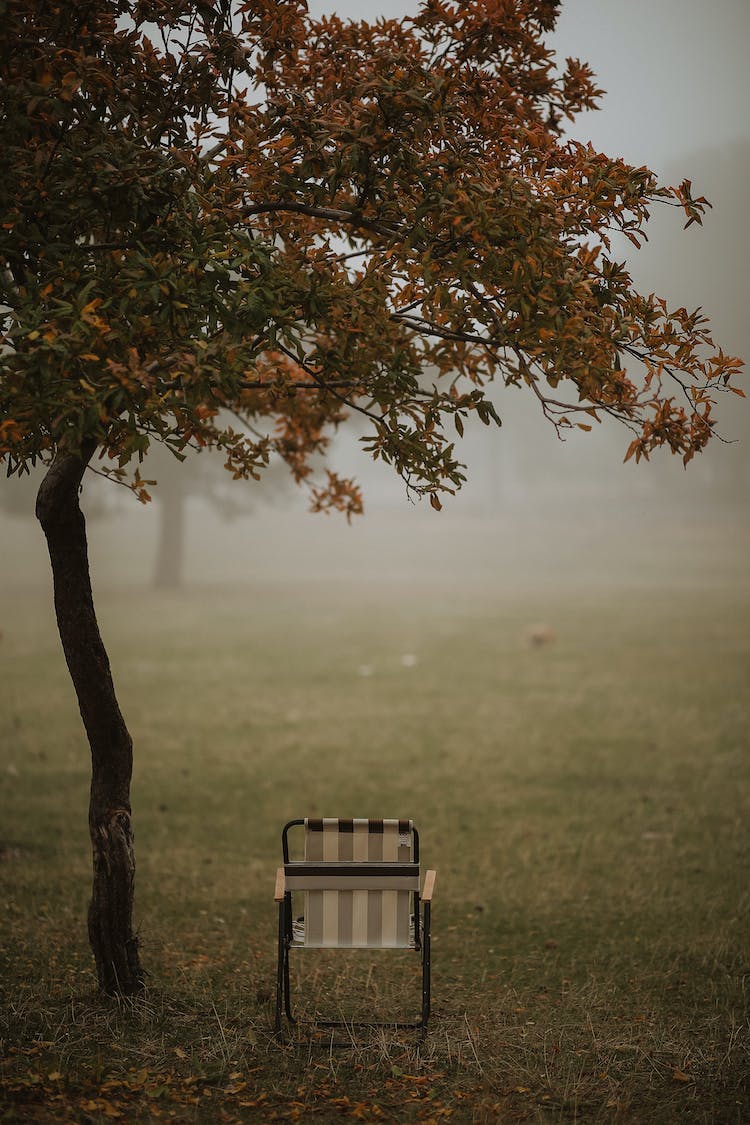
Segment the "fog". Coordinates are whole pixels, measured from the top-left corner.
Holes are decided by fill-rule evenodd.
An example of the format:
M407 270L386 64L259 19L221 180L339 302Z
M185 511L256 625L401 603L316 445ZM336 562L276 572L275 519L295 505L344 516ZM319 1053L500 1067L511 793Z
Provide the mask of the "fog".
M684 470L668 453L656 454L651 464L622 464L629 432L611 422L562 442L521 390L499 388L495 397L503 428L470 427L462 447L470 480L439 514L408 499L401 481L361 451L355 424L334 440L330 461L339 472L359 478L365 494L365 516L349 526L342 517L309 515L304 496L275 471L263 486L221 478L218 459L204 453L190 478L190 494L179 504L181 468L158 462L163 501L143 507L124 490L90 476L84 490L95 584L100 588L147 587L153 584L164 511L183 511L181 568L174 575L188 587L270 579L297 582L330 579L403 584L435 579L570 586L617 579L646 584L695 566L714 576L741 572L750 479L748 403L730 394L720 413L721 440ZM687 177L714 205L703 227L684 231L676 209L654 217L645 251L627 256L640 289L659 292L675 305L702 306L713 322L717 341L730 353L749 356L750 238L746 210L750 165L750 75L745 56L750 37L750 7L745 0L721 0L711 7L696 0L630 0L565 0L554 42L561 55L587 59L607 92L601 111L580 116L570 132L609 153L653 168L670 184ZM0 481L0 579L6 596L20 587L50 587L43 537L33 519L33 491L26 482ZM336 4L313 0L311 12L336 9L343 16L403 15L415 7L397 0L349 0Z

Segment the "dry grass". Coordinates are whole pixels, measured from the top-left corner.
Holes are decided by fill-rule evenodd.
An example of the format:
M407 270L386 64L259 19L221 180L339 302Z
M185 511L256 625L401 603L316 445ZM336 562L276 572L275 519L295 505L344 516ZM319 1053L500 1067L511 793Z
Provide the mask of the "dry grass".
M740 583L706 586L686 581L678 588L583 591L562 601L553 592L509 598L489 588L462 593L434 582L405 597L392 588L318 584L314 592L273 584L222 594L202 590L160 601L132 593L100 599L121 700L136 740L134 795L138 857L138 922L151 984L142 1000L105 1004L96 999L83 925L89 866L86 832L87 763L76 711L44 601L20 598L6 611L1 648L3 769L0 874L2 882L2 1119L22 1121L289 1120L739 1123L750 1119L747 1003L750 824L747 588ZM281 1047L270 1038L275 924L271 890L283 821L306 815L413 815L421 827L425 860L440 871L434 914L434 1013L427 1041L389 1031L339 1033L335 1042L302 1029ZM298 956L295 988L303 1009L351 1012L360 1000L385 1015L417 1008L416 964L396 958ZM528 645L528 629L540 621L555 634L549 644Z

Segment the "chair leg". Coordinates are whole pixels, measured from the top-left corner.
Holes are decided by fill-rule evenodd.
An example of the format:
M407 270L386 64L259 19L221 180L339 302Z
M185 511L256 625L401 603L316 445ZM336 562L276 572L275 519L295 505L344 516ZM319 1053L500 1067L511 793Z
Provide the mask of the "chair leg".
M431 996L431 969L430 910L431 904L427 901L424 905L424 911L422 941L422 1001L421 1024L422 1029L426 1030L430 1012Z
M285 977L284 968L286 962L288 970L288 949L285 937L284 912L284 904L280 902L279 907L278 943L276 989L275 1022L274 1027L276 1036L280 1037L281 1033L282 996L284 991L284 981Z
M293 1024L297 1022L296 1017L292 1014L291 1007L289 964L289 946L287 945L285 950L284 965L284 997L285 1013L289 1022Z
M276 1037L281 1037L282 1027L282 1008L290 1024L298 1022L291 1009L291 1001L289 955L290 940L288 932L290 928L288 904L281 902L279 907L278 947L275 1017L274 1029ZM421 996L421 1017L418 1025L411 1024L402 1026L418 1026L425 1034L429 1018L431 1003L431 960L430 903L426 901L423 905L423 914L421 932L422 979ZM317 1021L323 1026L340 1026L334 1021Z

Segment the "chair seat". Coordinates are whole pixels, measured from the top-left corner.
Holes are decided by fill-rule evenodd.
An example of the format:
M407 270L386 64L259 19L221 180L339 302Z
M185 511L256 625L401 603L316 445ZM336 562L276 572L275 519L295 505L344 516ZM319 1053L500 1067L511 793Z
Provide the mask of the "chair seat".
M296 948L319 949L327 948L376 949L416 949L414 916L412 915L409 921L408 941L399 943L394 940L391 944L386 944L382 938L370 942L364 941L353 941L345 943L337 941L336 943L306 940L306 930L304 916L292 921L292 940L289 947Z

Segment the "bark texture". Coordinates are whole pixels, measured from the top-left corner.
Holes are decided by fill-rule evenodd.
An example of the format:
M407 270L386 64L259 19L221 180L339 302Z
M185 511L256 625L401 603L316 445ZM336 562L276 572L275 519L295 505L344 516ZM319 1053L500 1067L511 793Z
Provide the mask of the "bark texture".
M78 500L82 476L95 448L91 445L83 448L80 454L58 453L39 488L36 511L47 540L53 574L55 610L62 644L91 750L92 772L89 812L89 827L93 856L93 885L88 917L89 940L95 958L100 989L107 994L130 994L143 988L144 976L139 959L137 938L131 929L135 866L131 823L130 786L132 771L132 742L116 698L108 657L98 629L90 581L85 521Z

